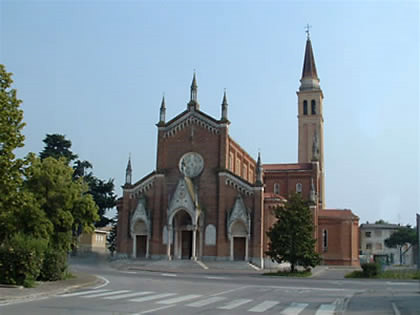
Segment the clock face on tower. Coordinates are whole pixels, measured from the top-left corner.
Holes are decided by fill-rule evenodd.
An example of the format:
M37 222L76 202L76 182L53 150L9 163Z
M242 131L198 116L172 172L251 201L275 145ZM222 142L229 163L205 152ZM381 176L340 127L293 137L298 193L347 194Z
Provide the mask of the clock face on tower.
M179 169L182 174L191 178L198 176L202 171L204 167L204 161L201 155L197 153L193 152L188 152L182 156L179 162Z

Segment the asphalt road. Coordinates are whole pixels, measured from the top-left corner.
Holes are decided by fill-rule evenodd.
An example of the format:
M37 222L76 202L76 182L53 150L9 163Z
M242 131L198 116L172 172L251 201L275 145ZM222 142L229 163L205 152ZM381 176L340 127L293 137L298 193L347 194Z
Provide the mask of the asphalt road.
M420 286L419 282L389 281L346 280L322 279L297 279L261 276L256 274L220 273L171 273L136 271L119 271L104 265L78 265L72 267L78 270L99 275L108 281L99 287L80 290L65 294L57 295L41 300L17 304L0 306L0 314L41 314L45 315L70 314L84 315L89 314L186 314L281 314L286 315L299 314L303 315L356 314L420 314Z

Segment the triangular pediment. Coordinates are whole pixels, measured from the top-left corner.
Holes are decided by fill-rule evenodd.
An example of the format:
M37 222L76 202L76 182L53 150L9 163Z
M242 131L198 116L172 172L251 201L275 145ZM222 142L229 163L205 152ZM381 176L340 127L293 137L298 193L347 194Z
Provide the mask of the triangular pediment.
M195 200L193 188L184 178L180 178L174 193L170 201L168 211L168 219L176 211L179 209L184 209L190 214L192 218L195 211L195 205L194 200Z
M134 232L134 227L137 221L141 220L142 221L146 224L148 232L150 233L150 222L148 212L146 208L146 200L144 196L142 196L139 200L136 208L132 216L131 215L130 226L130 232L133 236Z
M198 110L186 110L164 125L159 127L159 129L164 131L163 137L173 136L179 131L191 125L195 125L207 130L214 134L220 134L219 128L223 125L225 125L225 122L221 122L202 112Z

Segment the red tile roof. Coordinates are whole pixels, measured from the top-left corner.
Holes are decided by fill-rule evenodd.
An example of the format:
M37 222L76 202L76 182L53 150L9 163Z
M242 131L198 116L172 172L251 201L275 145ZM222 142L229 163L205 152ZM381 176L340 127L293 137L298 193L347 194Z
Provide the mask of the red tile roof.
M263 164L263 170L266 171L274 171L293 170L312 170L312 163L291 163L287 164Z
M354 215L352 211L348 209L324 209L319 211L319 216L322 217L338 218L347 219L357 219L359 218L355 215Z

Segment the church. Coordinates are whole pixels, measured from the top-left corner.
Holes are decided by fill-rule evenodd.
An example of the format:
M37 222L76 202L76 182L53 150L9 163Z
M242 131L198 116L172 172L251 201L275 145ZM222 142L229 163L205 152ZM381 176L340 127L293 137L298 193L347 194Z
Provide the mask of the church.
M263 164L259 154L256 160L229 136L228 102L225 91L222 102L220 119L209 116L200 109L196 77L194 73L191 87L190 98L185 110L170 120L166 119L165 98L161 103L159 121L157 125L157 154L156 169L133 184L130 159L127 166L123 195L118 201L117 254L134 258L178 260L183 259L224 261L229 260L248 261L262 268L269 266L272 262L265 252L268 248L269 240L266 233L276 220L272 210L285 202L290 194L296 192L301 193L303 198L311 201L310 209L312 213L317 252L321 254L323 265L359 265L358 251L359 243L359 219L351 210L335 209L326 209L325 190L323 93L317 73L311 41L308 33L299 90L297 94L298 124L298 162L289 164Z

